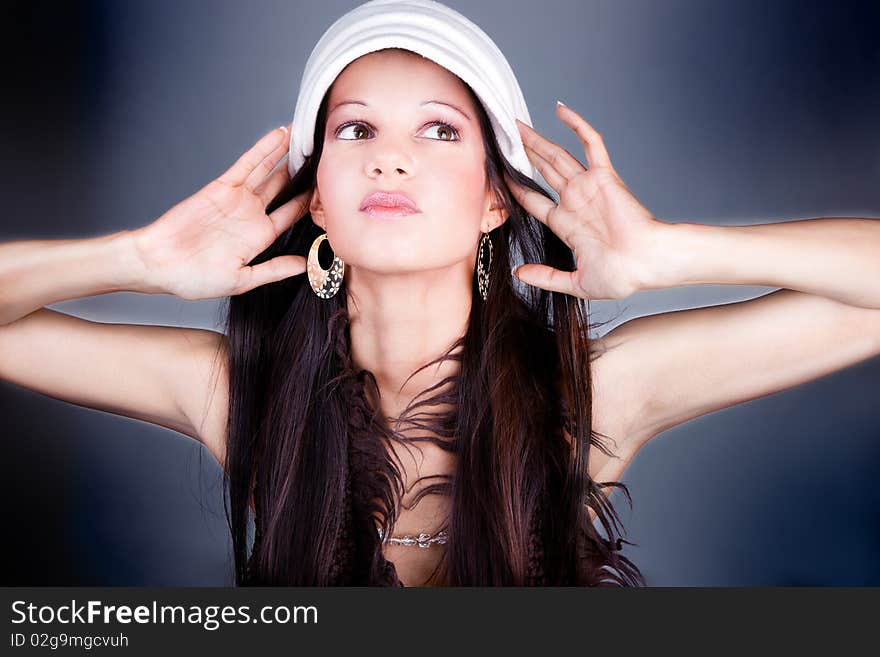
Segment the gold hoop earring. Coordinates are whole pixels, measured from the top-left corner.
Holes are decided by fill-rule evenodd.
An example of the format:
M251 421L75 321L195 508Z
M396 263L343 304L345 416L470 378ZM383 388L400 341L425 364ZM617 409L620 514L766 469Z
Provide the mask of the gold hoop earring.
M478 278L478 285L480 293L484 301L488 298L489 274L491 267L493 247L491 238L488 233L484 233L480 241L477 260ZM484 269L483 262L484 249L486 244L488 244L488 250L489 258L488 263Z
M321 243L329 238L326 232L318 236L311 246L307 261L307 275L311 287L317 296L326 299L333 297L339 291L344 275L344 262L334 254L334 259L329 269L323 269L320 264L318 254Z

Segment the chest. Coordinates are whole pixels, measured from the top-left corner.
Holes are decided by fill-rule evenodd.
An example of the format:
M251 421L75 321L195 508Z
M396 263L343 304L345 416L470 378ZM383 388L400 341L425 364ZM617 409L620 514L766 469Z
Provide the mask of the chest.
M405 493L402 499L398 516L391 533L392 537L418 536L423 533L434 535L444 528L450 516L450 497L437 487L450 482L455 470L455 455L432 443L426 441L413 443L393 444L393 456L401 468ZM444 544L433 542L425 548L417 544L403 545L392 542L384 542L382 548L383 556L395 566L398 576L405 586L430 586L432 576L440 564L446 549Z

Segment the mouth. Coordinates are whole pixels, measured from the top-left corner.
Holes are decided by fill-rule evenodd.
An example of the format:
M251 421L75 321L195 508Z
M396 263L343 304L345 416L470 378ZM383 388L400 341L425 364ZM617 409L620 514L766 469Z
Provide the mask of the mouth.
M385 218L397 218L407 216L421 212L417 205L408 197L402 194L395 192L386 192L378 191L370 194L365 197L360 207L360 211L372 217Z

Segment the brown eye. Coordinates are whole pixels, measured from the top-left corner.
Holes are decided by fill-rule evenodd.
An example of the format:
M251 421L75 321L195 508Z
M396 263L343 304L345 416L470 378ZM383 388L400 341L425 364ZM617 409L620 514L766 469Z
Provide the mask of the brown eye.
M459 138L457 129L450 124L438 121L431 124L428 128L438 128L438 134L445 134L450 136L450 138L441 138L440 141L457 141ZM451 138L451 135L455 135L455 138Z
M339 127L336 132L336 136L339 137L345 129L350 128L354 128L356 133L367 133L363 128L363 124L359 122L350 122ZM342 138L347 140L353 140L344 138ZM354 140L360 140L355 138Z

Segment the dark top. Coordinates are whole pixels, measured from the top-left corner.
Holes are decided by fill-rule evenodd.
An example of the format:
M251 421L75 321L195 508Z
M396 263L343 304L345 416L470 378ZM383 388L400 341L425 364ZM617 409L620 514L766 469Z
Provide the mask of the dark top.
M349 451L349 466L345 489L345 522L336 544L336 552L331 573L332 586L355 586L360 585L398 587L405 587L398 575L394 564L382 554L380 538L370 515L355 515L364 508L363 491L370 489L371 469L364 469L365 455L355 447ZM541 516L543 509L539 508L533 518L529 539L528 586L539 586L546 585L543 566L544 554L541 537ZM260 545L263 533L261 520L263 516L260 496L255 488L254 496L255 516L255 528L253 548L248 564L249 580L256 581L259 577L253 571L254 557ZM367 483L365 487L358 486Z
M332 564L328 578L331 586L403 586L393 563L384 557L374 515L376 500L389 500L391 494L389 481L393 466L384 441L375 433L385 429L375 423L375 412L367 401L364 391L364 371L356 371L350 359L349 337L347 331L347 316L341 311L331 319L330 334L337 337L336 350L340 366L338 376L333 380L345 400L349 426L344 493L341 502L342 522L333 550ZM527 552L528 559L526 585L539 586L558 583L554 568L558 569L557 558L545 551L544 534L553 530L555 504L546 483L545 489L531 519ZM255 523L254 545L247 567L247 583L261 583L261 574L253 567L263 534L260 486L254 489ZM449 416L444 430L452 431L455 417ZM619 550L621 545L602 540L613 550ZM595 571L586 578L592 581L596 579ZM455 534L450 532L449 541L455 541ZM563 418L567 417L567 410L563 406ZM579 562L587 555L579 555Z

